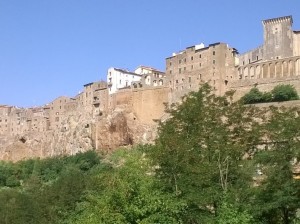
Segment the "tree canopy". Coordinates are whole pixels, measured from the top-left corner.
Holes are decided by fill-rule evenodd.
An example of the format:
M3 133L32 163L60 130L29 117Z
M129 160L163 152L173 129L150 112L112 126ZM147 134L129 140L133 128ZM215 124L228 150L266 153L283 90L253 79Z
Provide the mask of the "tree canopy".
M295 178L295 167L299 166L300 156L300 125L299 108L256 107L232 101L232 92L221 97L214 95L210 86L204 85L199 90L184 97L182 103L168 107L171 118L160 124L156 144L140 146L130 149L120 149L107 155L100 155L92 151L71 156L21 161L17 163L0 162L0 223L17 224L21 223L62 224L130 223L134 224L167 223L184 223L191 224L206 223L233 224L237 223L246 224L258 223L263 224L294 224L300 222L300 180Z

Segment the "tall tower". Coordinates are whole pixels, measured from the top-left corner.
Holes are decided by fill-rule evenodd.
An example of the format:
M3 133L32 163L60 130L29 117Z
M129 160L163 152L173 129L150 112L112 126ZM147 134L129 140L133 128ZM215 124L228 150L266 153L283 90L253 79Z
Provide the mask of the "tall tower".
M263 60L267 60L284 58L293 56L293 36L292 25L293 21L292 16L281 17L277 18L264 20L262 21L264 30L264 37L263 56Z

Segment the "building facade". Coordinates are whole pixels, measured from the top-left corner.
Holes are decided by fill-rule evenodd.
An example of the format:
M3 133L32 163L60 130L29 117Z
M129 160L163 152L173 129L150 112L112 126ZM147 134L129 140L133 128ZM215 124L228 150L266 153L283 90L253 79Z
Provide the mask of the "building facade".
M109 94L111 94L115 93L119 90L128 88L129 89L131 85L132 82L139 81L141 80L142 76L143 75L139 74L122 69L116 68L110 68L108 69L107 78L108 90Z
M236 75L234 81L230 83L230 88L237 91L236 98L240 97L249 91L253 87L255 86L263 91L269 91L277 85L280 84L290 84L295 86L296 90L300 93L300 45L300 31L292 31L292 26L293 20L291 16L286 16L277 18L264 20L262 21L264 34L264 40L263 44L257 48L237 56L239 62L236 68Z
M182 51L174 54L170 57L166 58L166 74L168 85L170 89L170 102L172 103L180 101L180 98L191 91L197 91L202 83L208 82L213 88L216 94L220 95L224 94L227 89L228 82L234 78L235 67L236 63L236 50L223 43L214 43L216 44L211 44L207 47L202 44L189 47Z

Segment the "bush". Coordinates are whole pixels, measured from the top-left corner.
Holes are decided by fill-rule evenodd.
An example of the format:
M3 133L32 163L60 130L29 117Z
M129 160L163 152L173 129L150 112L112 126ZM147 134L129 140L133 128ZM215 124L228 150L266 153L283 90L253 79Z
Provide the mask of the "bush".
M299 99L299 97L296 90L295 90L294 86L290 85L279 85L275 87L271 92L273 96L273 101L277 102L278 101L284 101L295 100Z
M279 102L293 100L297 100L300 98L299 97L296 90L294 86L287 84L289 85L279 85L275 87L274 88L271 92L262 92L257 88L255 87L250 90L249 93L245 94L241 99L241 101L245 104L251 104L269 102Z
M264 102L264 93L261 92L255 87L251 89L249 93L245 94L242 98L242 102L245 104L252 104L257 103Z

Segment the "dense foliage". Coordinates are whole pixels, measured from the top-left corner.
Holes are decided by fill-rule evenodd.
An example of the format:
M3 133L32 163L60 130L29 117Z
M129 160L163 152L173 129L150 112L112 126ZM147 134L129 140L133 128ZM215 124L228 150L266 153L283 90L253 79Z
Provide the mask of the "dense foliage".
M262 92L257 88L256 87L252 88L249 92L242 97L241 101L245 104L250 104L268 102L277 102L294 100L298 100L299 98L294 86L290 85L289 84L285 85L282 84L275 87L274 88L271 92Z
M245 107L239 102L232 102L230 93L223 97L213 95L209 86L205 85L198 91L184 98L183 104L173 106L167 110L172 117L160 125L158 137L154 145L139 146L133 149L120 149L109 155L100 156L93 151L78 154L73 156L21 161L17 163L0 162L0 224L19 224L23 223L58 224L139 223L143 224L158 223L191 223L247 224L258 223L265 224L282 223L286 224L299 223L300 203L300 180L295 179L294 167L299 163L300 151L300 119L297 108L261 108L249 106Z

